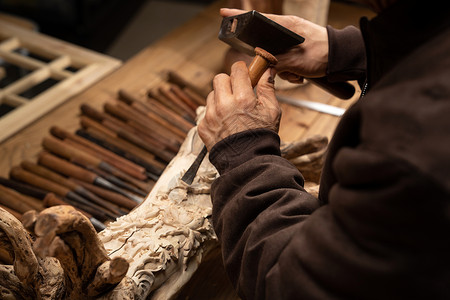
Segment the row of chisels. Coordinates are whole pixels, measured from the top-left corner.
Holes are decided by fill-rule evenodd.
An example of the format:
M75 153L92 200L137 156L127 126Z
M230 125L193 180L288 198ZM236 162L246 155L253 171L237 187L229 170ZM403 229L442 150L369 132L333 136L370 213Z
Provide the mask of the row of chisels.
M128 213L145 199L166 166L176 154L188 131L195 125L196 109L205 103L206 96L193 85L174 72L169 70L160 85L147 91L147 95L136 95L125 90L119 90L116 98L103 104L103 111L88 104L82 104L80 108L80 127L74 133L57 126L51 126L48 136L42 139L42 150L34 161L26 160L11 168L8 178L0 178L0 206L20 219L22 215L30 211L38 212L49 206L60 205L72 205L88 217L97 230L102 230L108 222Z

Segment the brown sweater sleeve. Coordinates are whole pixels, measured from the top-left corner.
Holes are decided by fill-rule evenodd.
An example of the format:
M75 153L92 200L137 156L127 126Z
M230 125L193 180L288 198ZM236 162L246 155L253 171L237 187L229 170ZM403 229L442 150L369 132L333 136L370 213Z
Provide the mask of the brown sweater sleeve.
M222 245L224 265L233 284L243 299L437 299L448 293L448 287L433 279L448 268L449 260L445 252L450 250L445 238L439 238L448 224L444 225L446 211L441 200L447 197L440 186L404 162L366 149L349 149L340 151L333 167L338 182L329 192L329 204L319 207L318 200L305 192L301 175L294 166L279 156L279 137L268 129L244 132L230 137L218 143L210 153L211 162L216 165L221 175L212 185L213 224Z
M261 129L239 133L229 137L215 145L210 153L210 160L216 167L221 175L213 184L212 190L213 210L213 225L222 244L223 255L226 269L233 284L238 287L244 299L259 299L265 292L254 290L265 286L265 276L260 276L277 263L278 256L292 237L292 229L314 211L318 206L318 201L303 189L304 180L296 168L286 160L280 157L280 141L278 135L270 130Z
M327 77L329 81L334 82L353 80L364 81L366 74L366 55L363 37L360 30L353 26L348 26L343 29L335 29L331 26L327 26L329 45L329 53L328 60Z

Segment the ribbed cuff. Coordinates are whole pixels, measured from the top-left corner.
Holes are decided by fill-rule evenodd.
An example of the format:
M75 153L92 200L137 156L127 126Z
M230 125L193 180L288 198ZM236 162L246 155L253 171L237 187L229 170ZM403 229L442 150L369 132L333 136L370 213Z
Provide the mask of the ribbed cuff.
M280 139L277 133L268 129L255 129L241 132L230 136L217 143L211 150L209 156L209 160L216 168L221 175L230 170L257 156L264 155L281 155L280 148Z
M360 80L366 76L366 55L364 41L360 30L353 26L349 26L339 30L327 25L327 29L329 41L329 49L327 75L329 82L335 82L351 80Z

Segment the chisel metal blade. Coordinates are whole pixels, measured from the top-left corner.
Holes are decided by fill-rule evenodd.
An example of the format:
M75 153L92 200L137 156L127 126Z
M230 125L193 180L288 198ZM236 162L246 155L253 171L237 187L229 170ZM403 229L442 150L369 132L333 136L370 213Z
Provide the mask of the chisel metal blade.
M278 100L278 101L284 103L289 104L294 106L306 108L335 116L341 116L345 113L345 109L338 107L322 103L307 100L291 98L282 95L278 95L276 96Z
M143 202L144 199L141 198L133 194L127 192L108 181L101 177L97 177L94 182L96 185L104 187L108 189L116 192L134 201L139 204Z

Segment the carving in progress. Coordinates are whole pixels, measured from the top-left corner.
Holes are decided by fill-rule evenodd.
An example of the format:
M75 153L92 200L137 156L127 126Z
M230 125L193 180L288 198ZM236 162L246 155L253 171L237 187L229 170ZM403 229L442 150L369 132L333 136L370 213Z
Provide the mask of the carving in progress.
M200 265L204 256L219 246L211 221L212 209L210 186L219 174L209 160L203 160L191 183L187 184L182 178L204 146L197 133L196 127L189 129L186 120L199 121L204 115L205 107L194 103L188 108L189 101L179 101L181 96L175 97L161 86L158 91L168 99L177 102L179 125L167 127L162 117L156 118L145 103L122 90L118 93L121 101L114 105L105 103L105 114L82 104L81 126L86 129L98 122L110 127L106 131L115 137L114 128L131 142L136 143L127 150L131 150L138 146L152 152L168 165L160 167L164 170L142 203L139 197L128 192L122 194L140 204L114 221L106 222L103 230L97 233L90 215L103 219L102 211L112 217L121 214L117 207L109 205L84 189L81 181L85 180L98 185L106 184L98 174L112 171L137 187L145 183L139 181L140 176L135 167L117 164L112 166L117 159L104 160L95 157L95 152L86 153L75 141L80 142L80 137L53 126L51 132L53 136L44 138L42 145L46 151L39 155L39 166L27 161L11 170L12 177L49 191L68 200L83 202L78 193L83 189L83 195L98 204L86 214L68 205L57 205L40 211L27 209L22 210L21 223L5 210L0 210L0 221L1 261L9 263L1 266L3 280L0 286L2 294L18 298L73 299L97 298L102 299L172 299L191 278ZM315 195L328 139L319 135L293 143L283 143L281 147L282 155L293 162L300 170L305 169L306 189ZM137 133L137 128L151 127L160 124L172 138L166 141L163 136L150 139L142 134L136 139L122 133L124 129ZM259 77L269 64L267 56L257 53L254 64L249 65L250 74ZM153 143L163 144L161 149L148 147ZM151 90L149 97L157 98L156 91ZM133 130L134 119L140 123ZM159 167L153 159L152 168ZM129 122L118 121L112 115ZM77 165L70 165L69 161L76 161ZM132 112L135 118L129 119ZM141 111L136 113L132 107ZM70 180L60 175L68 176Z
M85 216L68 206L55 206L44 210L38 214L34 211L26 212L22 218L23 225L5 210L0 210L0 236L3 261L10 261L11 265L1 265L2 293L25 297L38 295L44 299L60 299L68 296L72 299L82 299L88 297L107 299L161 299L172 299L189 280L200 264L204 255L219 245L210 220L212 209L209 187L218 174L207 158L203 161L192 184L188 185L181 180L181 176L190 165L203 146L197 134L196 128L192 128L189 132L178 153L166 168L144 202L129 213L108 224L107 228L98 234ZM308 156L316 156L314 165L311 169L319 171L328 140L320 135L314 137L294 143L282 144L282 152L285 157L296 160L302 160L302 167L308 167ZM306 188L313 193L317 192L317 183L308 182ZM25 228L33 232L36 239L32 242ZM204 106L197 109L202 113Z
M99 236L111 258L120 257L126 258L130 265L127 276L133 280L133 291L138 299L145 299L152 292L152 299L169 299L176 294L183 285L187 282L198 267L204 253L218 246L217 239L210 220L212 209L210 194L210 185L217 175L215 168L205 159L201 165L194 182L189 186L181 180L181 176L193 161L203 145L196 133L196 129L192 129L189 133L178 154L166 168L146 200L138 207L127 215L110 224ZM107 299L119 299L115 294L121 289L120 285Z

